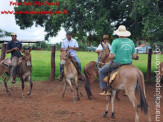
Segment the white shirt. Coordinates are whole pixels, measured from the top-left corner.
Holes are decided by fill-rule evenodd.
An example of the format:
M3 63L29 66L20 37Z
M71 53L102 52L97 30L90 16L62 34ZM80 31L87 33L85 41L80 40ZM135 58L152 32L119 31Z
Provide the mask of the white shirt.
M99 45L96 50L96 51L99 50L103 50L103 48L101 44L99 44ZM103 41L102 44L106 47L107 47L105 43ZM108 42L109 46L110 51L111 50L111 46Z
M67 41L67 38L62 42L61 47L62 48L66 50L68 47L68 46L71 47L79 47L77 41L75 39L71 38L70 42L68 39ZM76 56L76 50L71 49L70 48L68 52L72 55L70 56Z

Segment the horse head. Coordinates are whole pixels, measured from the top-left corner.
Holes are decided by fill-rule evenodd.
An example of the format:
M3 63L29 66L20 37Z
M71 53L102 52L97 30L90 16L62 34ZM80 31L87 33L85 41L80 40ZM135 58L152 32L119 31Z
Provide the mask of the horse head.
M60 58L61 62L60 63L61 65L65 65L67 61L67 60L69 57L69 55L66 50L59 50L61 51Z
M24 56L19 59L19 60L23 60L23 58L27 66L30 66L28 67L32 66L31 61L31 54L30 53L32 49L31 47L23 47L22 52L23 54L24 52Z
M103 43L101 41L101 46L103 47L103 51L99 54L101 55L100 62L104 63L108 60L110 52L109 47L105 47Z

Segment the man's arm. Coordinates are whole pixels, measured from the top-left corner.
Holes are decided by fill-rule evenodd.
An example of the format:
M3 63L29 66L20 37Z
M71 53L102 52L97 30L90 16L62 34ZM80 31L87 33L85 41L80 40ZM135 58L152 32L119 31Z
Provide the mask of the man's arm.
M139 57L138 57L136 53L132 55L132 59L138 60Z
M109 54L109 58L113 60L114 59L114 55L115 54L111 53Z
M80 48L78 47L70 47L70 46L66 49L78 50Z
M16 47L9 50L6 50L6 52L7 54L13 52L11 51L20 50L18 49L20 48Z

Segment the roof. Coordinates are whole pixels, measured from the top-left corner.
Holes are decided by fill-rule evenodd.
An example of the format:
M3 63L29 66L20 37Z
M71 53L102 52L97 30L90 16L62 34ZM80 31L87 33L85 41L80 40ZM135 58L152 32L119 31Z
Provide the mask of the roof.
M137 47L142 47L149 46L150 48L150 46L146 44L142 44Z
M18 40L22 43L39 43L43 41L31 40ZM1 40L0 38L0 43L6 43L10 41L11 40Z

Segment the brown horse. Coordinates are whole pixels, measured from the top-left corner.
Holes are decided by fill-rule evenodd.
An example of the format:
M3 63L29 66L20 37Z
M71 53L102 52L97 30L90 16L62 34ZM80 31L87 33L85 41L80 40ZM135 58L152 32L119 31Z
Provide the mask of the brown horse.
M151 121L149 110L148 104L147 103L145 90L144 77L143 73L137 68L135 66L131 65L128 65L123 68L120 69L120 70L113 81L110 85L110 86L112 89L111 104L112 102L112 111L111 118L115 118L114 114L114 101L116 93L116 90L125 90L127 95L128 95L129 99L133 105L134 108L136 113L135 116L135 122L137 122L139 121L139 117L138 112L139 107L143 110L145 114L148 114L148 120ZM135 96L135 89L137 89L140 95L140 104L138 104L138 102ZM106 117L108 113L109 101L110 103L109 96L108 98L108 102L106 107L105 112L103 115L103 117Z
M160 82L163 84L163 63L162 61L159 65L157 70L159 73Z
M60 55L61 63L61 64L64 68L64 72L65 84L63 92L62 97L64 97L65 91L68 83L70 86L71 90L73 99L73 103L77 102L75 100L75 98L72 85L71 82L72 78L73 79L75 80L77 95L77 100L80 100L79 93L79 77L78 72L76 68L72 62L70 58L73 58L68 54L67 53L67 52L62 50ZM81 91L80 94L82 97Z
M33 84L31 80L32 65L31 64L31 56L30 51L31 53L31 48L24 48L23 50L24 56L20 57L18 61L18 67L17 65L15 80L16 78L16 76L20 78L22 85L22 97L25 98L24 93L24 83L25 81L29 81L30 85L30 88L27 94L28 95L32 94L31 93L32 88ZM10 73L11 67L6 66L3 64L4 60L3 59L0 63L0 77L4 75L2 74L6 73L7 76L6 76L4 80L4 84L6 89L6 91L10 96L10 93L8 89L7 82L8 81L10 77Z
M92 94L90 88L91 83L93 83L95 79L98 75L98 69L94 68L96 67L96 62L94 61L89 62L84 68L84 72L86 77L85 89L88 97L88 99L92 99ZM109 58L110 51L109 48L105 47L101 42L101 44L103 48L104 52L100 52L102 53L98 56L101 56L99 65L101 66L105 65L104 64L109 62L110 61L111 61Z

